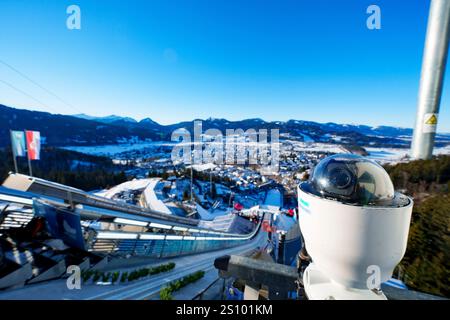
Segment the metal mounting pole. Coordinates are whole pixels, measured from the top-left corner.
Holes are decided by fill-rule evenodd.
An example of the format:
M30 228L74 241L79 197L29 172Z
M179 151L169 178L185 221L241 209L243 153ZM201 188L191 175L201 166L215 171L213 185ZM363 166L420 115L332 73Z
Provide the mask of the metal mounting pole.
M29 151L27 150L28 163L29 169L29 174L31 178L33 176L32 171L31 161L28 153Z
M16 151L15 153L14 148L13 137L12 130L10 130L11 146L12 153L14 165L15 171L15 173L18 173L18 169L16 155Z
M213 194L212 189L213 189L212 184L212 170L213 170L211 167L210 174L210 192L211 198L213 198Z
M444 75L447 57L450 28L450 0L431 0L423 58L417 108L416 122L412 142L412 157L416 159L427 159L431 158L435 139Z
M193 164L191 164L191 173L190 188L190 200L192 204L193 201Z

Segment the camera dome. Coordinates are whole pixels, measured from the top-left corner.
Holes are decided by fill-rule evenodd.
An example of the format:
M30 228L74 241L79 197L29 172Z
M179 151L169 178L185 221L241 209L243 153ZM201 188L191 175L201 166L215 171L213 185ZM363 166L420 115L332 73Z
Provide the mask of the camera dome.
M321 197L338 201L348 204L370 206L393 206L395 207L407 205L409 202L408 198L395 193L393 185L389 176L382 166L375 162L359 155L349 154L337 154L321 160L314 169L309 181L300 186L305 191Z
M413 200L406 196L394 191L393 185L387 172L378 163L363 157L351 154L338 154L324 159L316 165L309 180L300 184L297 189L299 209L298 221L307 251L312 261L303 274L303 283L309 299L324 299L332 296L343 300L360 295L369 298L378 298L378 294L373 295L372 286L367 283L370 270L375 266L379 269L379 280L376 285L389 280L395 267L401 260L406 250Z

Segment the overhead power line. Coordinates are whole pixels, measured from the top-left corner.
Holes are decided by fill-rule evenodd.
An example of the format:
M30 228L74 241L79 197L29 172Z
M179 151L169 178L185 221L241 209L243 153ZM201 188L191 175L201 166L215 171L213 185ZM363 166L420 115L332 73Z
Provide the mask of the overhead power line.
M40 100L31 95L24 91L5 81L0 79L0 82L4 84L22 94L35 101L45 107L51 110L55 113L60 113L57 111L53 108L49 106Z
M0 59L0 63L4 65L24 78L44 91L58 100L65 105L70 108L77 113L82 113L80 110L70 103L68 102L52 91L46 88L25 74L6 62Z

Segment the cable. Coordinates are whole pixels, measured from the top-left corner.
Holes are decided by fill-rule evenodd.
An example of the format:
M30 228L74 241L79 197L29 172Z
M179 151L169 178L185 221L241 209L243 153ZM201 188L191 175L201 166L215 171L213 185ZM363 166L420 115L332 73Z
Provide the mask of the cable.
M0 63L1 63L18 74L49 94L57 99L64 104L78 113L83 113L79 110L74 106L60 97L56 94L48 89L44 87L17 69L4 61L0 59Z
M51 110L57 114L60 113L54 109L46 104L44 103L40 100L34 97L22 90L5 81L0 79L0 83L1 82L13 89L19 92L33 100L37 102L43 106Z

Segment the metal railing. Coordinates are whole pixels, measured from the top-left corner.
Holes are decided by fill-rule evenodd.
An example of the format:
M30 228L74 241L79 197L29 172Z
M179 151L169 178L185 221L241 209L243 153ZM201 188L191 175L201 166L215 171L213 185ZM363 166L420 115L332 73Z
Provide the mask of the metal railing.
M221 233L214 235L210 235L203 233L199 233L188 235L173 235L147 232L136 234L136 238L132 239L105 239L97 236L93 238L88 250L95 253L99 253L125 255L135 255L152 257L157 258L166 258L224 249L237 246L244 244L256 236L260 229L263 218L263 216L252 233L245 235L228 235L225 233ZM121 236L126 233L122 233Z

